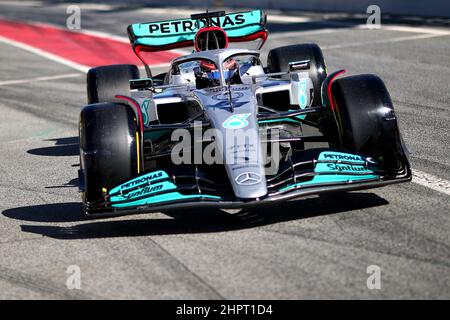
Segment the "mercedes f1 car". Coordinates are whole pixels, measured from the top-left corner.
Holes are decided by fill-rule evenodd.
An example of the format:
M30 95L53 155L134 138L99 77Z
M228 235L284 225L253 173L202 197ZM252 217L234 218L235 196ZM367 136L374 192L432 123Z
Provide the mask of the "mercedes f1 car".
M411 171L390 96L382 80L378 76L367 74L341 77L345 69L328 74L321 48L315 44L298 44L271 49L267 57L267 66L263 65L259 50L267 39L266 16L261 9L239 13L209 12L192 15L189 19L132 24L127 28L133 50L145 66L147 75L141 78L136 65L115 65L92 68L87 75L88 105L82 109L79 126L81 166L79 172L79 182L87 214L100 216L157 211L173 208L210 206L227 209L254 207L327 192L357 190L410 181ZM157 51L189 47L194 47L192 53L173 59L166 73L153 75L145 58ZM238 48L255 42L259 44L258 50ZM209 151L215 161L207 161L203 156Z

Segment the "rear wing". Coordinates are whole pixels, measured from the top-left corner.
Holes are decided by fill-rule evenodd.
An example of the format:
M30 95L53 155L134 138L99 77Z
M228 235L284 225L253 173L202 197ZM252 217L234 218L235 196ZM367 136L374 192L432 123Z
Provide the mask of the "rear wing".
M179 19L177 20L172 20L132 24L128 26L128 35L134 51L142 61L141 52L154 52L193 46L196 32L205 25L205 20L201 19ZM260 10L253 10L244 12L232 13L219 17L211 18L211 25L221 27L226 31L229 42L237 42L252 41L260 38L264 43L267 38L267 30L265 29L266 19L266 15L264 11Z

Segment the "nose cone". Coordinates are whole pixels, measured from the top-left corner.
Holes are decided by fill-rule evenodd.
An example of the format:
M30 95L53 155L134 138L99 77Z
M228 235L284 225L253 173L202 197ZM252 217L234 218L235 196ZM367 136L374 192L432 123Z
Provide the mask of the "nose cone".
M252 199L259 198L267 194L267 189L266 185L265 176L259 173L255 172L254 168L249 167L254 171L247 171L240 174L236 176L234 180L235 184L234 189L236 197L243 199Z
M228 175L229 181L236 197L240 199L254 199L262 197L267 194L267 189L263 159L259 134L259 128L256 115L257 105L254 94L249 86L242 85L232 87L231 97L234 108L231 108L229 104L229 95L224 92L225 88L218 93L207 91L198 92L197 96L202 100L207 115L213 128L217 131L216 143L218 143L222 159Z
M221 131L219 140L222 146L224 164L231 184L236 197L242 199L254 199L259 198L267 194L267 190L264 166L256 116L254 113L240 113L240 107L238 111L233 112L227 111L214 121L212 121L221 126L216 128ZM216 118L219 113L215 111ZM233 129L238 126L240 129Z

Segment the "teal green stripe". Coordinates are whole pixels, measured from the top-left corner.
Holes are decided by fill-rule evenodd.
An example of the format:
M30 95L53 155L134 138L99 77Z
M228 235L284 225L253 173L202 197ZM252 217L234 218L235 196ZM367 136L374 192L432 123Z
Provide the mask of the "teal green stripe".
M201 198L203 198L220 201L221 199L220 197L208 195L183 195L177 192L165 194L164 195L150 196L148 198L137 201L127 203L117 204L112 204L112 207L117 208L122 208L142 206L146 205L155 204L171 201L182 200L191 200Z
M295 184L290 185L279 190L284 191L298 187L307 186L311 186L323 183L337 183L341 182L345 183L349 180L355 181L362 180L367 180L372 179L374 180L379 179L379 175L366 175L362 176L344 175L340 175L334 174L336 175L322 175L314 177L311 181L303 182Z

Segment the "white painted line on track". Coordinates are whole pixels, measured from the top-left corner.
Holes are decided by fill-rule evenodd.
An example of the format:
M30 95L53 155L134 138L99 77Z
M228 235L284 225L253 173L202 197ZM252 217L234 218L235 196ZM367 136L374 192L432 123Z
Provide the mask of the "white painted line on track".
M399 25L385 25L381 22L380 29L373 29L376 30L393 31L413 33L419 33L441 35L449 35L450 32L444 29L435 28L429 27L415 27ZM309 22L324 25L340 27L346 27L350 29L363 29L372 30L368 24L358 24L356 25L351 23L340 21L315 20L314 20L312 20Z
M413 170L413 177L412 182L413 182L420 185L450 196L450 181L428 174L418 170Z
M5 5L17 6L21 7L32 6L30 7L42 6L43 2L41 1L20 1L14 0L16 1L10 0L11 1L3 0L0 3L0 4Z
M75 2L77 1L73 1L73 4L75 4L81 8L81 10L102 11L106 12L112 10L121 5L120 3L115 5L116 4L109 4L93 3L89 3L81 1L78 3ZM66 3L61 3L54 6L57 8L65 8L69 5Z
M174 15L178 16L182 16L186 18L190 17L191 14L199 13L200 12L204 12L204 9L195 9L173 8L140 8L136 10L140 13L147 14L168 15L172 16Z
M64 74L52 76L39 77L35 78L22 79L18 80L0 81L0 86L3 86L21 84L30 83L38 81L47 81L63 79L79 77L83 74L81 73L72 73L68 74Z
M62 64L72 68L79 71L86 73L90 68L90 67L78 64L66 59L60 57L56 55L52 54L31 46L0 36L0 42L2 42L13 46L30 52L48 59Z
M419 33L438 35L450 35L450 31L444 30L445 29L429 28L411 27L407 26L393 25L385 25L381 24L381 28L377 30L396 31L400 32ZM361 29L365 29L369 30L369 26L366 24L361 24L363 25L359 25L355 28Z
M267 17L267 22L270 23L286 24L295 23L302 23L314 21L312 19L308 17L296 16L288 16L276 15L272 15L268 14Z
M313 23L325 25L334 26L348 27L354 29L363 29L372 30L371 27L373 26L366 24L361 24L355 25L351 23L346 22L323 20L315 20L310 17L300 16L272 15L268 14L267 18L269 23L272 22L287 24L292 23ZM427 27L422 27L399 25L389 25L381 23L381 28L376 30L392 31L412 33L419 33L439 35L450 35L450 31L443 28ZM332 29L338 31L340 30Z
M379 40L363 42L359 42L345 43L336 45L322 46L321 47L322 50L326 50L346 48L366 46L369 46L375 44L381 44L394 43L408 41L424 39L439 37L448 36L446 35L424 34L419 34L421 35L407 36L403 37L399 37L383 40Z
M349 28L326 28L317 30L297 31L292 31L272 34L269 38L275 39L279 39L288 38L305 35L313 35L328 34L342 32L346 32L350 29L370 30L366 24L353 26L348 25ZM424 35L430 35L443 36L450 35L450 31L442 30L438 29L424 28L420 28L400 26L381 26L381 29L374 29L374 31L394 31L414 33L418 33L417 37ZM338 23L340 25L346 25L348 24ZM326 24L335 24L330 22L331 23L323 23Z
M281 40L279 39L290 38L298 37L302 36L315 35L327 34L336 33L340 31L348 31L348 29L347 29L325 28L323 29L314 30L300 31L290 31L271 34L269 36L270 39Z

